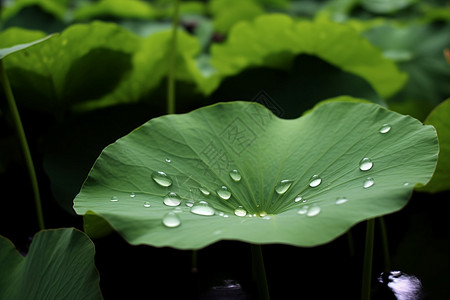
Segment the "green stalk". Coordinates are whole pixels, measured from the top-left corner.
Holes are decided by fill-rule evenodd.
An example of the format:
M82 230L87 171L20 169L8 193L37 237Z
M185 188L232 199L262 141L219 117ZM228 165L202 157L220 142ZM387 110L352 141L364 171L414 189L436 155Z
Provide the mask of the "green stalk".
M26 163L34 197L39 228L42 229L41 230L45 228L41 202L37 178L34 166L28 144L21 120L16 104L10 84L5 70L3 66L3 62L0 58L0 80L4 89L9 108L11 113L14 125Z
M375 220L370 218L367 222L366 232L365 249L363 267L362 287L361 292L361 300L369 300L371 293L371 285L372 263L373 257L374 235L374 230L375 224L374 226Z
M390 271L391 267L390 258L388 240L386 227L383 216L378 218L381 234L382 239L382 243L384 258L384 264L385 270L386 272Z
M261 245L251 244L252 259L253 267L253 276L256 281L257 285L258 293L258 299L265 300L269 300L270 298L267 281L263 258L262 253Z
M174 0L174 12L172 24L172 32L169 61L168 78L167 103L167 114L175 114L175 82L176 66L177 34L179 22L179 0Z

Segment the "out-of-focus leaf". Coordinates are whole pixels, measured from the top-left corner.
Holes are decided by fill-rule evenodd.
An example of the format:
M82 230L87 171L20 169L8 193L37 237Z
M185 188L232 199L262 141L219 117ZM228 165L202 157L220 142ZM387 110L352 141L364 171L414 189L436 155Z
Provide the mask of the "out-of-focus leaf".
M425 120L425 124L433 125L436 129L438 136L440 149L437 168L430 182L424 187L419 189L419 190L433 193L450 190L450 98L436 107Z

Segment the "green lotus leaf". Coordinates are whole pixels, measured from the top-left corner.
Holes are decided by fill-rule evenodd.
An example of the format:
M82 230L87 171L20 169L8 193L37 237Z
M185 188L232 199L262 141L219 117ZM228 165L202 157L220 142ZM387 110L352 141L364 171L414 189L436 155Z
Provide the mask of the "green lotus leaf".
M440 149L437 167L432 179L425 187L419 189L419 190L434 193L449 190L450 188L450 99L448 99L436 107L425 120L425 124L433 125L436 129L438 136Z
M264 9L256 1L248 0L213 0L209 5L209 9L213 17L213 23L214 29L221 33L226 33L237 23L241 21L251 21L256 17L264 13Z
M75 11L74 16L75 20L85 20L92 19L100 17L115 17L122 18L143 19L147 19L154 18L157 14L154 8L148 3L142 1L136 0L130 0L126 1L120 0L102 0L98 2L88 3L82 6Z
M31 244L28 254L24 257L17 251L12 243L0 235L0 293L0 299L102 299L99 284L99 276L94 264L94 245L84 233L72 228L52 230L45 230L36 234Z
M9 55L28 48L32 46L40 43L52 37L57 35L49 35L45 37L40 38L43 34L43 33L35 31L30 31L19 29L18 28L17 32L25 33L26 34L19 37L14 36L16 35L10 36L11 31L6 32L0 34L0 38L6 38L0 42L0 59L2 59ZM12 41L8 40L11 36ZM23 42L31 40L33 41L27 42ZM5 47L5 44L9 46ZM36 37L39 37L37 40Z
M336 102L324 104L305 116L293 120L279 119L262 105L250 102L227 102L206 107L181 115L168 115L153 119L104 149L91 170L80 192L74 200L74 209L79 215L95 214L104 219L131 244L147 244L155 246L168 246L183 249L198 249L220 240L237 240L260 244L271 243L282 243L300 246L314 246L328 242L342 234L357 222L396 211L406 205L415 184L427 184L433 173L437 161L438 143L434 127L423 124L416 119L387 110L376 104Z
M34 6L38 6L44 11L54 16L59 19L63 19L67 9L67 0L15 0L12 5L6 6L4 10L1 13L2 20L6 20L18 14L22 10L27 7Z
M428 25L424 24L398 25L385 24L382 26L376 26L363 33L371 42L382 50L384 56L396 62L401 70L408 74L409 78L405 86L396 94L387 100L389 108L398 112L411 115L423 121L435 106L446 99L450 94L450 69L443 54L443 50L447 48L450 43L450 24L444 25Z
M113 92L101 98L77 105L77 109L84 110L124 103L135 103L152 97L156 89L164 87L163 97L157 99L160 101L166 98L166 83L164 80L168 74L169 58L172 34L171 30L167 30L153 34L146 38L142 39L139 48L136 49L132 63L133 67L130 75L127 79L122 81L117 89ZM200 50L200 45L198 39L183 31L179 31L177 35L177 56L176 65L177 65L175 77L178 82L190 84L190 89L183 94L185 98L190 93L197 93L201 95L208 95L218 84L220 79L216 76L208 76L203 74L199 68L195 58Z
M117 25L99 22L94 22L90 24L76 25L70 27L54 38L45 43L41 43L29 49L8 56L4 62L18 105L26 106L41 111L59 111L63 108L69 107L75 103L96 99L114 90L120 81L131 69L131 58L140 41L138 37ZM11 31L18 32L12 27Z
M274 14L257 17L253 22L242 22L236 25L230 32L226 43L212 46L212 63L223 76L228 76L236 74L247 68L259 66L264 66L276 68L287 68L294 56L302 53L317 56L325 61L346 71L360 76L367 80L382 97L387 97L398 91L403 85L407 78L406 74L400 72L393 62L383 57L381 52L373 46L350 25L334 23L323 18L315 21L296 21L285 15Z

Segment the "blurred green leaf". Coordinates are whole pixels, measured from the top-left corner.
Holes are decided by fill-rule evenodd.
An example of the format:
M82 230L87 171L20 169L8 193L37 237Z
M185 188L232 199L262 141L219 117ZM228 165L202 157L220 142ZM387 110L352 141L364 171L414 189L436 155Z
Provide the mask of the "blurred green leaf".
M436 129L438 136L440 149L437 167L431 181L424 187L419 189L419 191L424 191L433 193L450 190L450 98L436 107L425 120L425 124L433 125Z
M399 71L393 62L383 57L380 51L372 45L349 25L340 24L321 19L314 22L304 21L296 21L285 15L278 14L261 16L252 22L242 22L233 28L224 44L214 45L212 49L212 63L223 76L228 76L239 73L244 69L257 66L265 66L275 68L287 68L295 55L304 53L315 56L346 71L360 76L367 80L382 97L389 97L400 89L407 79L407 75Z

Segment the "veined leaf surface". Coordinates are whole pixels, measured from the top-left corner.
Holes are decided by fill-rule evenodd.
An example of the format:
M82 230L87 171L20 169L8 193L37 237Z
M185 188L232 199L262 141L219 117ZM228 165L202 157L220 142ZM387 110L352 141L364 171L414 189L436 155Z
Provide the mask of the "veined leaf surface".
M414 118L393 112L374 104L331 102L317 107L313 112L294 120L279 119L263 106L248 102L231 102L213 105L182 115L168 115L151 120L131 133L105 148L93 167L74 203L75 211L81 215L94 213L103 218L131 244L147 244L157 246L169 246L182 249L197 249L220 240L239 240L254 243L282 243L300 246L313 246L329 242L360 221L400 210L407 202L415 184L425 184L430 179L436 165L438 144L434 128L423 124ZM163 219L169 213L172 222L164 225ZM191 211L199 204L200 215ZM176 193L167 200L163 199L170 193ZM211 208L205 208L204 200Z

